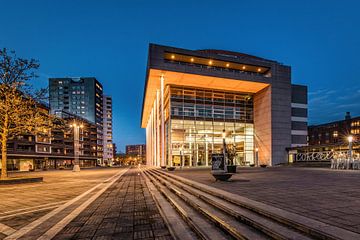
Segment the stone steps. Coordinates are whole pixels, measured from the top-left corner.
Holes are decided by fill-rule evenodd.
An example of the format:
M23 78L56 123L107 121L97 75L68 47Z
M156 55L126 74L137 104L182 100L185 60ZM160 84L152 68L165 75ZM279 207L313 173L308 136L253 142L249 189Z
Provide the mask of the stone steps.
M192 211L196 211L217 227L217 231L221 230L227 234L230 238L239 239L264 239L268 238L273 239L359 239L360 235L355 233L289 212L258 202L199 183L168 173L164 170L152 169L146 169L145 173L157 187L163 195L170 196L178 204L185 204L191 207ZM203 236L200 231L199 238L206 239L212 239L205 236ZM196 228L192 227L192 228L196 234ZM201 224L196 227L201 229ZM258 234L255 238L254 234Z

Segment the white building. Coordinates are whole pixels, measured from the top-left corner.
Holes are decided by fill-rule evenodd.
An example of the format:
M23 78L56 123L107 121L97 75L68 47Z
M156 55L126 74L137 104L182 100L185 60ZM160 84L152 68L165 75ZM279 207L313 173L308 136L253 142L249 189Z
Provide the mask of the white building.
M104 95L103 98L103 156L104 164L112 164L114 156L113 157L113 152L112 131L112 98L109 96Z

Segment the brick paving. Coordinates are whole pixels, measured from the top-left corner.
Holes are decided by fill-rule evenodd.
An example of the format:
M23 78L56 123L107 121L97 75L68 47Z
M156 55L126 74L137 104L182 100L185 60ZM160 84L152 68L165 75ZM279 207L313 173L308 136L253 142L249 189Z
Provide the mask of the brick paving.
M159 239L163 240L172 239L168 229L163 220L140 172L136 169L131 169L108 189L96 200L72 221L61 231L56 235L54 239L123 239Z
M46 214L54 209L54 208L45 209L40 211L33 211L44 207L44 204L50 204L54 203L59 206L72 199L112 176L119 171L119 168L99 168L95 169L83 169L79 172L75 173L69 170L55 171L31 172L11 173L10 176L42 176L45 180L40 183L27 183L23 184L0 186L0 197L1 201L0 208L0 223L4 224L17 230ZM18 215L11 217L5 217L13 213ZM2 239L6 236L0 232L0 239ZM24 215L23 212L30 212Z
M238 174L234 175L230 182L215 182L210 173L210 169L187 169L181 170L177 169L174 174L196 181L261 202L311 218L355 232L360 233L360 189L358 185L360 177L360 171L350 171L313 168L277 167L273 168L246 168L238 169Z

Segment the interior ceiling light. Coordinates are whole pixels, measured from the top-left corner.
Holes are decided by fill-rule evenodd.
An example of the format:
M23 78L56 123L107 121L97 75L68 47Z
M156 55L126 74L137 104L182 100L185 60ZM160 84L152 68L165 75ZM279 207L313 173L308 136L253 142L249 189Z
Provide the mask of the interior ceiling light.
M241 66L243 67L241 68L245 70L247 68L245 66Z
M260 72L261 70L261 68L258 68L257 71Z
M194 62L194 58L191 58L190 61L193 62Z
M209 63L211 66L213 62L212 61L211 59L209 62Z
M228 63L227 62L226 67L229 67L231 65Z
M171 58L174 59L175 59L175 55L171 55Z

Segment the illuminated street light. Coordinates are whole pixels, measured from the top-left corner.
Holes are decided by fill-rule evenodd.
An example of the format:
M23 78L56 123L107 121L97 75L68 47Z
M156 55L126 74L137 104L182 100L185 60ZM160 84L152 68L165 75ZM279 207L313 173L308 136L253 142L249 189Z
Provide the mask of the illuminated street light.
M227 171L227 157L226 142L225 140L226 136L226 132L224 128L222 133L223 143L223 149L224 163L224 167L226 173Z
M181 160L180 165L181 170L183 166L183 147L181 144L180 149L180 155L181 159L179 160Z
M347 169L349 169L349 165L351 161L352 163L352 148L353 136L349 135L347 138L349 143L349 158L347 164ZM352 164L353 166L353 170L354 168L354 164Z
M70 127L73 128L74 136L74 161L73 172L78 172L80 171L79 156L79 150L80 146L79 139L80 128L83 129L83 124L76 124L76 122L72 123L74 124L70 124Z
M255 163L257 168L259 166L258 159L258 153L259 149L257 148L255 148Z

